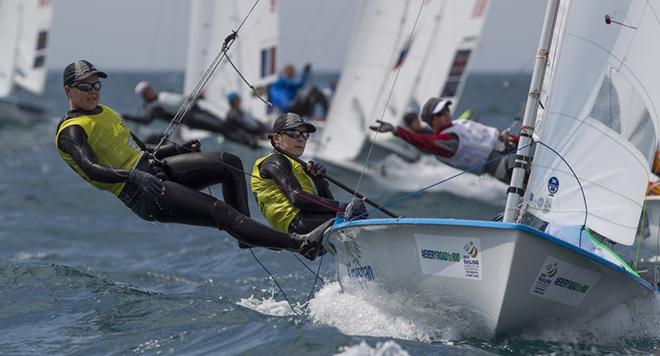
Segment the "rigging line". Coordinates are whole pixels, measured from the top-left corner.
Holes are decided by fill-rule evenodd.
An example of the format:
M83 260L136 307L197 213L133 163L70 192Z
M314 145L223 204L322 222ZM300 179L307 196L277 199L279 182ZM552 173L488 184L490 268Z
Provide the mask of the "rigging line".
M320 258L319 264L317 268L317 271L315 272L306 264L295 254L293 254L295 258L309 270L315 277L314 282L306 300L305 304L307 304L311 299L313 295L314 289L315 291L317 281L320 280L323 282L319 275L323 260L324 255L321 255Z
M273 104L267 100L266 100L260 95L258 93L255 87L250 83L249 82L231 60L229 56L227 56L226 59L234 69L239 76L243 81L252 91L252 95L257 97L258 98L265 104L272 108Z
M236 39L239 31L247 20L260 0L256 0L249 12L244 18L236 30L232 31L230 35L225 38L222 49L216 56L213 61L194 88L190 96L188 96L173 118L170 122L159 142L150 156L152 159L157 160L155 155L166 140L170 137L197 100L204 87L213 75L223 58L227 57L227 52Z
M302 316L302 314L298 313L294 308L291 303L287 295L282 288L277 280L274 276L257 257L253 252L253 248L249 248L250 251L252 255L259 265L264 269L271 279L274 282L285 299L287 303L293 312L298 316Z
M182 149L186 150L190 153L198 153L203 157L211 161L219 164L225 167L245 175L252 178L256 178L262 180L267 180L259 176L256 176L248 172L239 169L222 161L209 156L200 151L194 151L175 142L168 140L167 142L175 145ZM329 209L339 213L341 212L331 204L311 197L303 194L301 197L306 200ZM289 189L288 192L293 193L294 191ZM281 189L286 189L284 188L278 187Z
M375 132L371 144L370 144L368 153L363 164L363 168L361 172L356 186L355 191L358 192L362 181L365 174L370 157L372 153L375 142L378 136L378 132ZM391 87L386 101L383 107L383 110L379 119L382 120L388 107L395 87L397 82L398 77L403 66L399 66L397 69L394 80ZM419 9L411 32L408 40L412 42L416 27L418 23L424 4L425 0L421 0ZM356 196L354 193L353 200Z

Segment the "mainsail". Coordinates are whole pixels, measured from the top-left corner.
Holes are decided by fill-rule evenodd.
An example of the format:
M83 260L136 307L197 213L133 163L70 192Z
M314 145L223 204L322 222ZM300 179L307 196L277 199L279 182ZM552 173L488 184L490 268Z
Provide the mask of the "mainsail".
M593 0L562 1L554 36L556 43L550 51L550 65L547 69L544 90L548 97L540 127L540 141L557 152L537 144L526 196L526 209L541 219L557 225L581 225L585 223L587 227L616 242L629 245L634 241L642 209L653 153L657 144L659 122L660 86L655 75L660 58L660 49L656 43L660 28L658 13L651 1Z
M0 96L7 96L11 93L15 85L35 94L40 94L44 88L46 77L46 55L48 36L52 15L52 9L50 1L36 0L0 0L0 46L3 50L3 54L0 58Z
M356 159L368 137L368 126L381 117L388 122L399 123L407 110L413 110L431 96L443 96L457 101L467 73L467 66L478 42L488 5L487 0L461 1L429 0L422 1L379 1L369 0L364 2L354 28L345 65L328 116L317 155L324 160L339 162ZM417 19L416 31L410 36ZM420 4L422 9L417 21Z
M255 4L249 1L227 0L220 1L208 0L194 0L191 4L189 39L184 87L184 94L190 94L197 83L212 61L220 51L226 37L236 30ZM265 87L276 78L276 69L277 47L279 40L278 17L278 1L269 1L257 5L241 28L237 39L228 52L228 56L250 83L257 87ZM243 109L259 119L265 119L268 107L256 97L226 60L223 61L205 88L203 95L205 108L221 117L225 116L229 108L226 97L229 92L236 92L241 96Z

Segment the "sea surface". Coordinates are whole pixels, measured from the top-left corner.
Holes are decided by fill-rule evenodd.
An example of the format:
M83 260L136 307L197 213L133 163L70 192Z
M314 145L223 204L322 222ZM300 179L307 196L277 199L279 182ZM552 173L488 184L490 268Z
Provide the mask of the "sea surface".
M495 339L480 339L467 324L408 315L400 309L384 310L340 292L332 256L303 264L294 254L260 249L240 250L232 237L216 229L146 222L138 218L117 199L84 183L59 157L54 146L54 131L60 115L67 109L59 71L50 74L46 94L34 101L48 108L51 113L41 121L26 124L0 120L0 338L0 355L105 354L192 355L204 354L373 355L440 354L653 354L660 345L660 311L658 300L632 300L591 321L575 323L565 327ZM389 209L406 216L490 219L503 209L504 197L474 189L479 180L467 180L450 188L423 192L399 201ZM505 128L520 114L530 77L522 74L476 74L469 78L457 112L470 108L485 122ZM183 74L174 72L111 72L103 87L102 102L120 112L136 112L141 104L132 89L139 80L148 79L159 89L181 90ZM393 201L415 187L366 181L360 190L375 201ZM203 141L204 150L227 150L240 156L248 168L266 150L253 150L212 138ZM163 131L164 122L145 128L130 125L139 136ZM332 174L354 187L357 177L333 170ZM423 172L409 169L404 178L407 183L417 180ZM425 183L444 180L448 175L427 174ZM324 86L334 75L315 75L314 80ZM251 212L258 221L265 222L251 198ZM345 192L332 188L341 200L349 197ZM323 280L315 283L316 270ZM220 189L214 188L213 195L221 196ZM274 284L271 273L285 294Z

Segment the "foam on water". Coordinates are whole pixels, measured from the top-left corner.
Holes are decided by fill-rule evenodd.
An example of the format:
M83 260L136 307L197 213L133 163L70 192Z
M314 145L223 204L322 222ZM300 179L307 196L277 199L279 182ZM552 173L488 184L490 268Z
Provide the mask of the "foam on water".
M435 192L448 192L465 198L476 199L491 202L500 202L506 198L506 185L494 178L487 175L478 175L467 173L456 176L463 171L439 162L431 156L425 156L417 162L409 163L394 155L389 155L381 164L379 171L384 173L380 176L374 178L389 189L401 191L412 192L454 176L456 177L429 188L428 191Z
M292 310L290 305L285 301L277 301L272 296L264 299L257 299L252 295L248 298L243 298L238 301L237 304L244 307L258 312L262 314L274 316L288 316L295 315L297 313L302 314L302 309L300 305L292 305L296 310L296 312Z
M437 318L426 318L416 307L410 307L410 303L395 301L388 303L388 296L374 296L372 300L342 292L338 282L326 283L308 304L309 316L313 322L335 327L345 334L381 337L392 337L401 339L421 341L437 341L455 339L461 334L464 327L452 319L438 323ZM390 308L382 308L383 304L392 306ZM375 304L374 299L383 299Z
M309 303L309 316L314 323L328 325L335 327L345 334L379 337L390 337L415 341L434 342L441 342L446 345L452 344L448 340L487 340L477 323L452 317L452 310L438 311L427 317L415 310L414 301L393 300L391 296L375 295L367 299L363 296L358 296L342 292L338 282L332 282L325 285ZM513 340L538 341L551 344L557 344L562 347L587 343L592 346L618 350L622 344L634 343L653 344L660 336L660 296L654 298L638 298L614 308L591 320L570 320L562 324L556 324L540 330L529 331L507 337L505 344ZM360 354L368 354L359 352L369 345L358 345L350 349ZM389 297L391 302L380 300ZM490 346L498 348L496 344Z
M339 356L407 356L410 354L402 348L402 347L392 340L389 340L383 343L379 343L374 347L372 347L364 341L359 344L352 346L348 346L342 347L340 352L334 355Z

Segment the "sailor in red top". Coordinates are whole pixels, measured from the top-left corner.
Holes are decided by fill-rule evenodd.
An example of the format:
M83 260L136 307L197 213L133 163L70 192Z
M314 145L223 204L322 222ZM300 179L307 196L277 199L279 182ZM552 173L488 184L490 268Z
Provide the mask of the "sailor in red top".
M508 132L470 120L453 120L450 109L451 101L437 98L430 98L423 107L421 117L422 121L430 126L431 132L416 132L378 120L379 125L371 126L372 130L380 132L391 132L416 147L421 151L432 154L439 160L451 166L477 174L487 173L506 183L509 181L512 167L509 163L513 159L496 159L516 149L518 138Z

